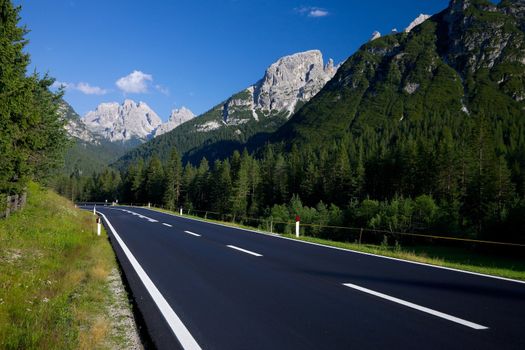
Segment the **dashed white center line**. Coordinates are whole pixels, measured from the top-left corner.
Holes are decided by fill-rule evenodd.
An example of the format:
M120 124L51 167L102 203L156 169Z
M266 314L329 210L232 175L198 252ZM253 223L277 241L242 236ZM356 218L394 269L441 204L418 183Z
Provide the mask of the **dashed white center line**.
M202 235L194 233L190 231L184 231L185 233L195 236L199 237Z
M153 222L157 222L159 221L154 219L148 218L147 218L149 222L155 223Z
M172 227L172 225L166 223L162 223L162 225L169 227Z
M262 255L257 253L241 248L231 245L227 245L227 247L243 252L254 256L260 257L264 256Z
M488 329L488 327L471 322L448 314L444 313L422 306L400 299L381 293L353 284L349 283L342 284L347 287L355 289L360 291L366 293L400 304L432 315L438 317L472 328L478 330L483 330Z

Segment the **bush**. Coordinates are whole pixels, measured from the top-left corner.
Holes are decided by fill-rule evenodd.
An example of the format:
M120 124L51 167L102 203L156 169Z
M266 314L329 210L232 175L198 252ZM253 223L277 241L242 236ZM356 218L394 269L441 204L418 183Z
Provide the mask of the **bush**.
M431 196L427 195L421 195L416 198L414 202L414 223L413 225L415 229L419 229L426 230L432 227L436 222L438 215L438 207Z

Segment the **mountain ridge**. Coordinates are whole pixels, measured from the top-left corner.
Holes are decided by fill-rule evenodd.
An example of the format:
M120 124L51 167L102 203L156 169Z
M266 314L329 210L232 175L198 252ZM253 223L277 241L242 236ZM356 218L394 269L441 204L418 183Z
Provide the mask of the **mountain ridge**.
M260 80L235 94L199 116L179 126L173 130L154 139L123 156L114 166L121 167L139 157L149 158L152 153L157 153L162 159L166 159L172 147L176 147L185 156L185 160L199 161L202 154L206 154L208 159L220 158L228 155L234 149L259 133L271 133L286 121L303 104L315 95L331 78L338 68L331 59L324 63L322 53L318 50L311 50L290 55L284 56L269 66Z
M365 44L343 64L335 76L318 95L294 115L273 137L273 141L291 139L307 140L314 135L310 132L305 134L300 130L317 125L314 137L328 140L353 128L359 128L364 120L371 126L385 125L391 119L394 124L409 120L419 120L432 113L454 114L461 118L472 112L477 113L481 106L493 115L499 113L487 103L487 98L481 98L489 91L507 102L511 106L522 100L523 88L522 73L525 54L523 32L509 35L502 32L502 24L512 25L510 17L497 23L500 12L495 12L498 8L503 11L505 2L498 7L487 1L451 1L449 8L431 17L407 33L400 33L379 38ZM439 101L432 111L424 106ZM478 84L488 84L486 89L478 90ZM514 106L514 112L522 107ZM331 113L323 112L330 107ZM317 118L322 113L325 119ZM478 30L480 25L485 31ZM475 48L482 48L478 53Z

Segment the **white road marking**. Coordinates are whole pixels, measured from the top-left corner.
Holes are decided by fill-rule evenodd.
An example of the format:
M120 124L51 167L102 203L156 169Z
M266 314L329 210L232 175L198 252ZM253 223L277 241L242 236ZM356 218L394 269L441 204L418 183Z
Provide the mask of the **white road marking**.
M184 231L185 233L195 236L199 237L202 235L194 233L190 231Z
M360 291L366 293L388 300L426 313L460 324L477 330L484 330L489 328L454 316L444 313L422 306L400 299L381 293L353 284L349 283L344 283L343 285Z
M163 225L168 227L172 227L172 225L166 223L162 223Z
M137 216L142 219L145 219L152 223L159 222L158 220L148 217L132 211L127 210L123 210L135 216Z
M105 215L99 212L98 212L104 219L128 259L151 296L170 327L184 349L197 350L201 348L178 316L173 310L169 304L152 281L128 248Z
M241 248L231 245L227 245L227 247L243 252L254 256L260 257L264 256L263 255Z

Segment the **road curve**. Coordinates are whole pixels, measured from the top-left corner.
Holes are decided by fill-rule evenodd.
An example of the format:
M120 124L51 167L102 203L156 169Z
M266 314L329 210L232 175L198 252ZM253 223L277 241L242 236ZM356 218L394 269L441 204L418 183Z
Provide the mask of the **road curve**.
M389 348L418 349L525 349L525 283L483 276L294 241L135 207L96 207L103 214L110 238L154 345L159 348L246 349L366 349Z

